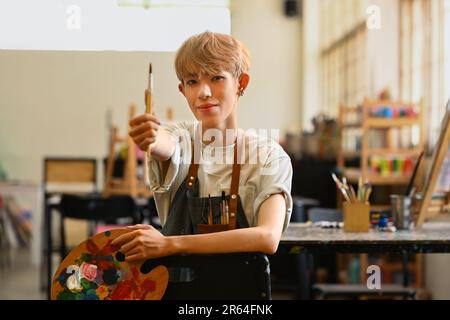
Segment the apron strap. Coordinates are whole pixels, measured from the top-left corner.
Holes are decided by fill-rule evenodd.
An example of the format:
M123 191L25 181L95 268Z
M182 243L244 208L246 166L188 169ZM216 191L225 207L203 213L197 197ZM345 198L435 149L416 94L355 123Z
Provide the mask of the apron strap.
M229 216L229 225L231 229L236 229L237 204L237 199L239 186L240 170L240 164L237 160L237 149L238 141L236 141L234 149L234 159L232 171L232 175L230 191L230 195Z
M187 184L187 188L192 189L197 180L197 175L199 164L194 162L194 149L192 146L192 157L191 162L188 173Z
M232 171L232 175L230 191L229 217L229 223L230 229L236 229L237 204L237 199L239 187L240 171L241 164L237 162L238 150L237 148L239 140L237 137L234 148L234 154ZM192 142L192 155L191 162L188 173L187 182L187 188L190 189L194 186L197 180L197 175L199 164L194 162L194 145Z

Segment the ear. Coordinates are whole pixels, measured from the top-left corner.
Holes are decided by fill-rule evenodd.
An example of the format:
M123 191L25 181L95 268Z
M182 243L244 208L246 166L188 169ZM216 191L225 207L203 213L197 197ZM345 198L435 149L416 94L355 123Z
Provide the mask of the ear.
M245 73L242 73L239 80L239 86L238 90L241 91L245 90L248 85L250 78L249 74Z
M178 88L181 93L185 96L184 88L184 84L181 82L180 84L179 82Z

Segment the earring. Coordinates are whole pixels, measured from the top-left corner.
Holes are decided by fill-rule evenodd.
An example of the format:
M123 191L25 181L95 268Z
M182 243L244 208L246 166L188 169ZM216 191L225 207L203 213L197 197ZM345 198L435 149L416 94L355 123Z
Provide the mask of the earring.
M242 89L240 89L238 93L238 95L242 97L244 94L244 90Z

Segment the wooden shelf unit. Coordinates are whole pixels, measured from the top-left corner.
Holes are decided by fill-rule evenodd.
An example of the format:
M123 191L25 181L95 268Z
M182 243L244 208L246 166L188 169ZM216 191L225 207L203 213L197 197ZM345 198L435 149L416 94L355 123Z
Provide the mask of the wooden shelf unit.
M350 182L354 183L358 181L359 176L375 185L407 185L410 180L410 175L412 171L407 175L397 174L386 175L373 173L369 165L370 158L375 156L390 157L396 156L417 158L425 145L425 132L423 122L424 110L422 100L417 104L383 100L370 100L366 99L362 105L358 107L349 107L341 105L339 115L338 121L340 128L340 135L341 147L338 153L337 164L341 171L347 178ZM394 140L394 130L401 128L408 127L412 129L415 125L418 129L419 135L417 144L406 147L399 147ZM371 109L380 108L402 108L408 107L418 113L413 117L403 117L391 118L375 117L370 114ZM358 131L360 136L360 150L347 150L343 148L344 132L349 129L353 129ZM384 143L385 147L371 147L369 144L369 132L373 130L384 130L386 137ZM359 158L360 162L359 168L347 168L345 165L346 159ZM349 123L345 120L349 114L353 114L356 119Z
M341 172L347 179L350 184L357 184L360 176L374 186L373 192L377 192L374 188L388 188L389 192L394 188L407 186L410 181L412 172L406 175L397 173L398 174L383 175L372 172L369 164L370 158L374 156L391 157L409 157L414 159L412 166L414 166L415 162L425 146L424 109L422 100L418 103L407 103L395 101L365 99L362 105L356 107L340 106L338 120L340 131L340 147L337 157L337 165ZM416 110L417 116L410 118L392 118L374 117L370 114L371 109L385 107L398 108L408 106ZM419 135L417 143L408 147L396 145L393 131L399 128L417 126ZM422 274L423 260L421 255L416 255L414 260L408 264L409 273L415 275L412 284L416 287L423 287L423 278ZM373 130L383 130L385 139L383 147L372 147L369 143L369 133ZM344 149L344 136L346 130L353 130L359 141L353 144L360 149ZM400 263L387 261L383 258L382 267L391 278L394 271L401 271ZM363 283L367 277L365 272L369 258L367 254L359 254L361 273L360 278ZM390 209L390 203L371 203L371 211L384 211ZM418 185L423 182L423 172L419 172L415 180ZM346 162L352 159L360 165L356 167L347 167ZM342 202L342 196L338 191L338 203ZM341 261L341 268L346 264Z

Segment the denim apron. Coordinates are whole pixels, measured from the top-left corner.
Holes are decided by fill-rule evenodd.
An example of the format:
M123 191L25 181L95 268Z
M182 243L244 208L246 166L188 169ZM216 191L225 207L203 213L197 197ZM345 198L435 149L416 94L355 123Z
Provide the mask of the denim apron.
M167 219L161 231L165 236L178 235L183 235L215 232L249 227L238 192L239 188L240 166L237 160L237 140L234 147L234 158L231 183L230 194L225 196L225 200L229 203L229 223L226 225L220 224L220 204L223 199L221 196L215 197L199 197L199 184L197 176L199 164L194 162L194 148L192 148L192 158L187 177L178 189L172 202ZM193 269L188 267L168 267L170 284L168 287L164 299L171 299L178 296L179 292L195 278L195 273ZM210 201L212 209L212 224L208 224L208 220Z
M174 235L184 235L229 230L249 227L238 192L239 188L240 164L237 160L237 150L238 140L237 138L234 147L234 158L232 170L232 177L231 181L230 194L225 196L225 200L229 203L229 224L224 228L216 228L213 226L220 226L220 213L221 215L220 205L223 197L219 196L209 198L205 197L199 197L199 184L197 175L199 164L194 162L194 148L192 148L192 158L187 177L178 189L171 204L168 216L162 229L162 233L167 236ZM210 207L210 199L212 206L213 223L209 231L207 226ZM203 228L198 228L203 225Z

